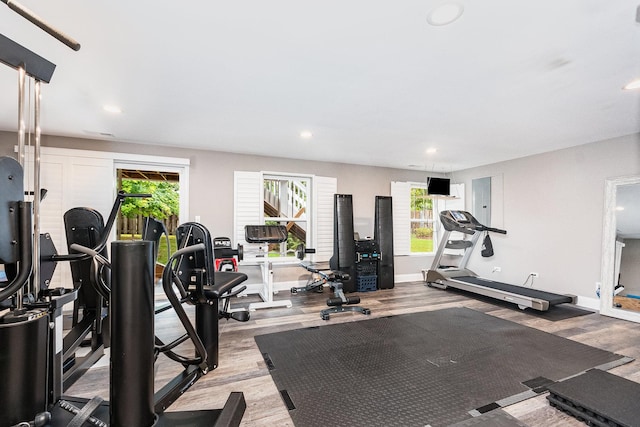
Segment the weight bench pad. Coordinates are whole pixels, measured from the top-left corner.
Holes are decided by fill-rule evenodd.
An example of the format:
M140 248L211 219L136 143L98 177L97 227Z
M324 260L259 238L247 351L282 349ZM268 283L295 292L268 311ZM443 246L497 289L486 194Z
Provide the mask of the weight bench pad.
M344 280L348 280L350 277L348 273L342 271L334 270L330 270L328 261L323 263L301 263L300 265L304 268L309 271L320 275L329 281Z

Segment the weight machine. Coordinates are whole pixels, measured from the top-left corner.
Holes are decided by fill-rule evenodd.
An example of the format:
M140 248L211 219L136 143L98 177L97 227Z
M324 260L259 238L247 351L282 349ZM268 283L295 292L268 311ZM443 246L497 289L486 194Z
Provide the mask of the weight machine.
M257 255L258 262L260 266L262 275L262 289L258 292L263 302L252 303L248 306L250 311L264 308L285 307L289 308L293 305L290 300L274 300L273 277L273 264L269 259L268 255L269 249L269 244L282 243L286 242L288 237L286 226L278 225L247 225L245 228L245 240L249 243L256 243L261 244L260 249L261 252Z
M0 342L7 344L0 346L0 376L3 380L0 384L0 405L3 414L0 420L0 426L4 427L26 420L42 423L47 421L46 411L52 403L58 400L62 392L61 356L62 350L62 306L77 299L77 290L58 294L41 293L40 234L39 222L40 198L46 193L40 187L40 103L41 83L50 81L55 69L55 65L0 33L0 61L18 71L18 161L9 157L0 159L0 219L0 262L4 267L9 282L0 290L0 307L5 310L0 314ZM25 114L25 85L27 78L34 80L33 107L34 160L33 167L33 189L25 193L24 184L24 171L27 132ZM16 3L3 0L8 6L58 39L79 49L79 44L43 21ZM31 200L25 200L25 195L30 196Z
M73 249L93 257L95 275L103 267L111 271L111 323L113 331L110 371L110 403L105 403L99 397L90 400L64 397L51 408L51 427L78 425L88 422L95 426L181 426L185 427L226 426L239 426L246 406L243 394L239 392L231 393L223 409L174 412L164 411L201 377L218 366L218 299L246 279L246 274L235 273L214 284L209 279L183 282L179 277L191 278L203 273L200 262L202 255L208 256L206 242L183 241L183 247L170 256L163 273L163 288L186 333L167 344L154 335L154 280L155 246L154 241L116 241L111 244L113 259L111 263L94 250L73 244ZM184 369L154 394L154 362L161 353L183 365ZM189 340L195 348L195 356L186 356L176 353L175 347ZM196 306L196 323L195 328L182 306L185 302Z
M177 426L214 425L209 416L205 422L198 424L181 414L158 414L153 405L153 363L147 363L150 351L152 360L155 351L153 333L138 328L141 324L153 324L153 301L144 305L145 298L153 297L153 242L113 242L112 249L114 260L112 315L112 326L117 335L112 342L114 356L111 362L111 404L108 408L100 400L62 399L63 371L62 307L79 299L79 289L65 290L47 290L48 274L53 274L52 264L62 259L42 241L39 222L40 200L47 191L40 188L40 99L41 83L50 81L56 65L0 34L0 61L18 70L18 160L0 157L0 264L4 265L8 281L0 286L0 373L0 427L19 425L62 427L70 424L79 426L87 422L100 427L108 425L90 414L107 413L113 425L158 426ZM27 76L35 81L33 108L34 112L33 189L24 192L25 134L25 82ZM232 393L222 411L215 409L216 425L238 426L246 405L242 393ZM81 45L42 21L25 8L10 0L1 1L76 51ZM198 367L204 374L212 365L210 356ZM212 297L218 297L223 288L208 290ZM96 251L92 251L92 258L106 260ZM102 319L102 303L95 303L101 313L94 317ZM190 411L196 416L205 411ZM176 397L183 392L181 387Z
M78 296L74 301L72 321L72 327L63 338L62 366L64 391L88 369L103 356L105 348L109 346L109 332L108 309L109 293L108 286L92 273L93 258L72 248L77 245L88 248L108 259L107 243L121 207L126 198L149 198L152 194L127 194L120 190L116 197L106 223L98 211L85 207L76 207L65 212L64 217L68 254L59 254L48 233L41 235L41 254L40 258L41 270L41 292L54 295L68 292L65 288L51 289L47 287L58 262L63 261L70 262L73 287ZM82 356L77 355L78 348L88 343L90 349Z
M288 234L286 226L278 225L245 225L245 240L249 243L258 244L257 252L253 253L256 261L260 268L262 279L261 288L258 293L263 302L249 303L249 311L266 308L283 307L291 308L291 300L274 300L273 271L273 264L269 259L269 245L287 242ZM215 259L215 271L219 273L226 271L237 271L239 261L243 261L244 257L247 252L242 245L238 244L236 249L232 249L230 239L225 237L218 237L213 240ZM228 313L234 313L238 310L228 308L229 302L228 297L225 302Z
M321 311L322 320L329 319L330 314L348 311L360 312L366 315L370 314L370 309L354 305L360 302L360 296L347 297L344 293L374 291L378 289L389 289L394 287L394 277L392 199L387 196L376 196L375 203L374 240L356 240L354 230L352 194L334 194L334 252L328 264L322 263L312 264L304 263L300 265L313 274L306 286L291 288L292 293L315 291L321 292L324 285L329 284L334 291L334 297L327 299L327 305L332 307ZM306 251L302 246L301 251ZM299 256L301 260L305 257Z

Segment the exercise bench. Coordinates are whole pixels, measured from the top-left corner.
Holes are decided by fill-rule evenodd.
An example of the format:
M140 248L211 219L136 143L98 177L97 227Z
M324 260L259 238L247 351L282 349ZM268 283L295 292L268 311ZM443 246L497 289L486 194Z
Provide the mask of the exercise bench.
M314 290L321 292L324 285L327 284L333 289L334 297L327 299L328 308L321 311L321 318L324 320L329 320L330 314L334 313L349 312L359 312L365 315L369 315L371 313L370 309L355 305L360 303L360 296L345 296L343 288L342 281L350 278L349 274L343 272L330 269L328 263L303 263L299 264L308 271L317 276L316 280L312 280L304 287L294 288L290 289L292 293L304 292Z

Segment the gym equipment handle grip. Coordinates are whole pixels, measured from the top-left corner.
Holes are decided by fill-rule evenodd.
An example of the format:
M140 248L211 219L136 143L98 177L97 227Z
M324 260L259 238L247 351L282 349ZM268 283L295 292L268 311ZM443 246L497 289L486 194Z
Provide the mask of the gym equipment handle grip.
M485 230L491 232L502 234L507 234L507 231L502 229L495 228L489 227L485 227Z
M45 22L31 11L25 7L11 0L0 0L3 2L11 9L58 40L73 50L78 51L81 47L80 43Z
M90 248L75 243L71 245L70 244L70 249L83 253L92 257L95 257L98 253L98 252Z

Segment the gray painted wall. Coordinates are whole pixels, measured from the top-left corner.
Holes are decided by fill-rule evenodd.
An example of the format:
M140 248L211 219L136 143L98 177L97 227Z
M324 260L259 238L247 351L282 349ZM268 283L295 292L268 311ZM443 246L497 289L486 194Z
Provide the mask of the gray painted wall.
M492 202L493 217L497 216L501 223L491 225L507 228L508 235L492 235L495 254L492 258L482 258L476 250L469 266L482 276L521 285L532 271L540 274L534 283L535 288L595 298L595 284L600 281L604 187L605 178L640 173L640 135L636 134L453 173L452 182L465 182L467 206L470 210L471 179L499 175L501 200ZM354 217L373 221L374 195L390 195L390 181L424 181L424 172L310 161L294 161L286 159L123 143L43 136L43 145L57 147L189 158L191 162L190 203L190 216L198 215L213 235L231 235L233 222L233 170L297 172L337 177L339 193L354 194ZM431 264L431 257L396 257L396 275L417 274ZM15 139L14 133L0 133L0 154L11 154ZM494 266L501 267L501 273L491 273Z
M305 161L230 153L145 145L119 142L71 138L43 135L41 145L52 147L151 155L186 158L190 159L190 220L194 220L195 216L200 216L200 220L210 231L213 236L233 236L233 176L235 170L254 171L270 171L300 173L337 177L338 192L344 194L353 194L354 218L360 223L370 226L370 230L359 230L364 235L373 235L373 223L375 200L375 195L390 196L390 181L426 181L426 172L313 161ZM431 261L425 261L425 257L405 257L397 262L396 274L418 274L421 268L429 267ZM0 132L0 155L13 155L13 147L18 142L15 133ZM287 274L275 271L274 281L298 280L299 273L303 270L299 267ZM429 174L437 177L441 174Z
M495 253L492 258L482 258L476 250L469 267L483 276L510 283L522 284L530 272L537 272L540 276L534 282L534 288L595 298L596 282L600 281L602 242L604 188L605 178L640 174L640 134L628 136L494 164L455 173L452 180L468 182L472 179L487 176L501 175L503 180L503 223L494 226L507 228L508 235L492 235ZM501 267L501 273L491 273L495 266ZM471 186L467 185L467 201ZM500 209L494 203L492 209Z

